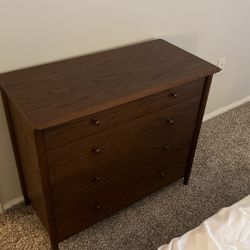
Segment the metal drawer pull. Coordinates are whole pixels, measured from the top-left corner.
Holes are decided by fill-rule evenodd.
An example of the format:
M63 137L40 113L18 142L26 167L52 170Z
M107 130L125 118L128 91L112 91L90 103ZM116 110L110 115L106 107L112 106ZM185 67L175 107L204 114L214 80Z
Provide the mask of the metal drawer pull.
M170 93L170 96L176 99L178 96L178 94L176 93Z
M96 126L100 125L101 121L100 123L100 120L93 120L93 124Z
M94 181L98 182L102 180L103 179L99 176L94 176L93 179Z
M165 145L163 147L164 152L165 151L169 150L169 146Z
M100 209L101 208L99 204L97 203L95 203L95 207L96 209Z
M160 177L165 177L166 175L167 174L163 172L159 172Z
M169 125L173 125L174 124L174 120L170 119L168 119L167 122Z
M100 154L101 152L101 148L93 148L93 150L96 154Z

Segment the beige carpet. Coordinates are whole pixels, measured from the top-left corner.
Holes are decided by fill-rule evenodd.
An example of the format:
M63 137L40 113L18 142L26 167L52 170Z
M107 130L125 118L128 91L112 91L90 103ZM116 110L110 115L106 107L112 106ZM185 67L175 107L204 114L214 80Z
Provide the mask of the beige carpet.
M230 205L241 199L250 193L250 102L208 121L203 125L190 181L188 186L184 186L180 180L121 211L60 244L60 249L67 250L146 250L155 249L159 246L166 243L172 238L184 233L199 224L206 218L217 212L220 208ZM0 216L0 250L14 250L49 249L49 243L46 233L31 208L20 205Z

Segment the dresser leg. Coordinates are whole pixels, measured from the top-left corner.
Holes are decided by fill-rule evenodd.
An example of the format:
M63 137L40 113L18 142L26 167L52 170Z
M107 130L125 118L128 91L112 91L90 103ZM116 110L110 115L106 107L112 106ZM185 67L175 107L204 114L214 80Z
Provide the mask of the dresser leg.
M189 176L184 176L183 180L183 184L186 185L187 185L189 180Z
M196 125L192 141L191 146L190 154L189 157L184 178L184 184L187 185L189 180L191 170L193 162L196 149L196 147L199 135L202 122L202 120L206 104L210 87L212 80L213 75L209 75L211 76L206 77L202 95L202 100L200 104L199 111L197 118Z
M26 206L30 205L31 203L29 199L27 198L29 197L24 197L24 202Z
M59 250L59 246L58 242L55 242L51 241L51 249L54 250Z

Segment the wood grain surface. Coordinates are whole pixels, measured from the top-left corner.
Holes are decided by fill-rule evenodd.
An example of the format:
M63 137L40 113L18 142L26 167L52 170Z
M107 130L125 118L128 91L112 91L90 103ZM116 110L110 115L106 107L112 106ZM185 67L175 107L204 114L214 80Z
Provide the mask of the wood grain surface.
M0 86L19 173L26 204L31 203L48 232L53 250L58 250L58 243L61 241L120 209L181 177L185 177L184 183L187 184L190 174L200 129L213 73L218 72L219 68L163 40L154 40L104 52L70 59L6 73L0 75Z
M3 74L0 77L0 83L2 88L27 118L35 129L42 129L57 125L68 121L88 115L156 93L176 86L180 84L207 76L219 71L217 67L163 40L155 40L109 51L108 51L39 66Z
M63 126L59 126L45 131L45 138L47 150L50 150L79 139L101 132L129 121L157 111L182 102L191 98L201 96L203 89L204 79L200 79L174 88L131 102L100 112L66 124ZM99 121L98 125L95 125L95 121ZM177 93L177 97L172 96Z
M173 154L155 161L154 163L137 166L134 166L129 179L127 178L114 178L100 189L93 193L89 193L88 197L82 197L82 199L78 199L68 203L63 206L56 208L56 214L59 240L62 240L78 232L92 224L100 220L118 210L130 204L152 192L181 177L184 176L185 170L185 165L187 160L189 149L187 148Z
M102 184L120 176L129 179L131 170L135 165L143 165L149 162L153 162L191 144L192 136L199 107L200 97L198 97L186 102L137 119L106 131L66 145L48 152L48 157L54 202L56 207L84 196L93 190L102 188ZM101 177L101 181L95 182L95 176ZM95 149L100 149L99 153L95 152ZM173 124L168 123L173 120Z

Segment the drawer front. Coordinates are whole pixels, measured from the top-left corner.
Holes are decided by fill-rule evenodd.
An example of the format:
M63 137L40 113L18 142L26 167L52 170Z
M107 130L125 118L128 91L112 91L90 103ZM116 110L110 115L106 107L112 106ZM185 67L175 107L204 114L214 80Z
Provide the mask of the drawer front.
M105 217L147 195L159 189L169 183L185 175L185 167L190 149L186 148L178 152L172 154L153 163L134 168L129 179L125 177L115 178L110 183L105 185L99 190L88 195L88 196L78 200L73 200L73 201L55 209L59 239L62 240L79 231L95 223Z
M140 166L159 159L190 145L192 138L200 101L199 96L186 102L137 119L117 127L87 138L66 145L57 149L47 152L55 207L58 207L81 197L87 196L90 192L101 189L103 185L108 184L112 179L124 176L130 178L131 173L136 166ZM95 152L98 148L101 152Z
M204 79L200 79L159 93L154 95L150 96L107 110L86 117L80 120L66 124L66 125L58 127L45 131L45 138L47 149L50 150L87 136L92 135L129 121L145 115L182 102L194 97L201 96L204 84Z

